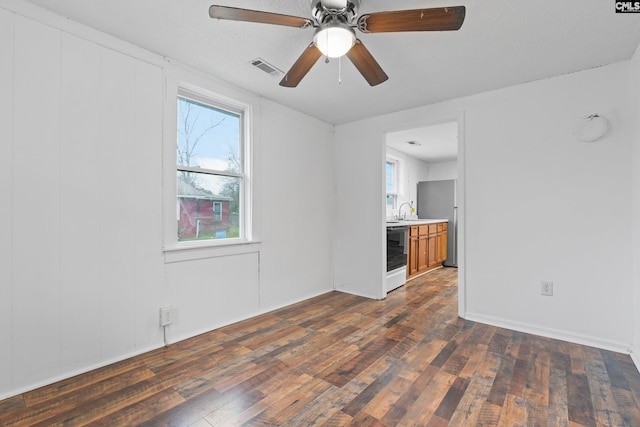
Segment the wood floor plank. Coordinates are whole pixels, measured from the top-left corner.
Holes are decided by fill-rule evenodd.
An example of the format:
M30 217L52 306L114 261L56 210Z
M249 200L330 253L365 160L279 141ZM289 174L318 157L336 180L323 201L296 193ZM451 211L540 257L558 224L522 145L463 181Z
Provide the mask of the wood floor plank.
M401 369L397 364L393 363L383 371L381 375L372 382L357 396L341 410L354 418L376 395L379 395L383 389L385 389Z
M548 405L549 397L550 365L550 354L546 351L537 348L530 356L529 369L523 392L523 397L528 400L544 406Z
M336 292L332 292L183 341L40 389L0 401L0 425L5 426L175 426L209 427L214 426L433 426L530 426L595 427L640 426L640 373L629 356L465 320L457 317L457 269L443 268L412 280L380 301Z
M596 423L591 397L588 380L586 373L578 375L573 373L567 373L568 414L569 420L580 424L584 426L595 427Z
M432 381L427 384L414 402L410 404L405 415L398 424L400 426L405 426L426 425L431 418L453 384L456 377L440 370L434 377Z
M378 419L382 420L389 410L395 405L402 395L404 391L408 390L412 383L396 374L389 382L386 386L381 389L379 393L372 397L370 401L364 406L363 410L370 414Z
M209 390L186 400L183 404L174 407L163 412L152 419L140 424L140 426L149 427L190 426L204 419L205 416L222 407L233 398L227 394L223 395L216 390ZM253 392L243 396L244 400L256 400L252 397L257 394ZM257 399L261 399L263 397L260 393ZM206 425L210 425L209 423L205 421Z
M456 410L448 418L452 425L469 426L478 424L485 425L493 423L497 423L499 411L489 411L482 413L485 408L484 402L488 402L489 394L496 376L490 373L499 366L500 360L496 354L489 353L483 364L484 369L478 371L471 379L467 388L461 398ZM499 406L493 405L494 409Z
M382 419L387 425L398 425L405 416L410 405L411 405L416 401L428 384L430 384L435 376L439 371L439 369L433 366L429 365L425 370L420 373L411 383L410 387L405 391L404 391L400 397L385 414Z
M585 349L585 354L588 354L589 363L585 364L585 368L587 376L594 411L595 421L599 424L607 426L618 426L623 425L623 418L620 413L613 392L612 383L601 355L601 351L593 349Z
M95 421L87 425L95 427L102 426L106 427L113 426L124 426L139 425L185 402L184 398L171 388L167 388L146 399L139 401L120 410L114 412L104 417L99 418Z
M623 423L622 425L629 426L635 425L640 418L640 403L635 399L630 391L622 389L614 389L613 392L615 400L619 409L620 416L622 417Z
M131 386L153 378L155 374L145 366L139 366L132 370L127 370L125 375L119 375L112 378L108 376L104 380L102 375L97 375L101 380L94 383L82 381L80 386L72 386L73 392L66 391L68 382L64 382L63 389L65 390L57 399L50 396L48 391L49 398L16 411L7 411L0 414L0 425L34 425L50 418L57 413L66 413L76 408L117 392L121 392Z
M22 394L14 397L8 398L4 400L0 401L0 414L8 414L20 410L24 409L26 407L25 400Z
M498 422L498 427L522 427L527 425L526 420L526 403L524 399L516 395L508 394L505 400L505 403Z
M338 387L342 387L361 372L392 348L397 345L396 341L385 338L379 338L371 342L361 349L356 355L337 367L329 373L323 377L324 380Z
M65 394L74 393L86 387L93 387L100 383L104 384L122 375L136 375L140 372L149 372L147 360L153 358L153 354L148 354L147 357L134 358L113 364L106 367L97 369L86 374L70 378L66 380L25 393L22 396L26 406L32 407L53 398L58 399Z
M479 415L475 424L472 423L467 425L474 425L478 427L491 426L497 426L503 409L503 407L492 404L486 401L482 404ZM458 416L466 418L466 414L458 415ZM464 425L466 424L454 424L452 419L452 425ZM454 414L455 417L458 414Z
M104 396L98 399L93 399L82 405L56 415L43 421L32 425L41 427L63 425L86 425L97 420L131 405L146 399L164 390L177 384L183 376L181 371L175 371L142 381L125 388Z
M566 374L569 369L559 369L556 364L550 371L549 394L548 412L547 425L559 427L563 427L568 425L568 412L567 385Z
M452 417L456 410L469 385L470 381L468 379L457 377L453 383L436 409L434 415L441 418L448 420Z
M500 366L492 384L491 389L486 399L490 403L497 406L502 407L508 394L516 362L516 359L510 356L504 356L500 357Z

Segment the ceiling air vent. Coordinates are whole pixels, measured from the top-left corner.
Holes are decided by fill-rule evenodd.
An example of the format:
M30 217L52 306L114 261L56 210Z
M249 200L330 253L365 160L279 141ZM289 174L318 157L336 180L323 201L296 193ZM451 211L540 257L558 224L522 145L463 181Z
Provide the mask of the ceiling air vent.
M250 62L252 65L269 74L275 77L283 76L283 72L274 66L268 63L262 59L258 58Z

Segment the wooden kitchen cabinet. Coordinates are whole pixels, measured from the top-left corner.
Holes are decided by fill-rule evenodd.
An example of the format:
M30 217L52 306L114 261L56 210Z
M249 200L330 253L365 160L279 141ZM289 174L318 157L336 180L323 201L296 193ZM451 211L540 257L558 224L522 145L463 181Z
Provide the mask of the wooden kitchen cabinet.
M445 261L447 257L447 244L448 238L447 223L439 224L439 238L439 262L441 263Z
M409 227L409 250L407 268L407 277L413 277L433 269L441 266L446 256L446 223L436 223L434 224L421 224Z
M442 264L438 262L439 254L439 241L438 237L437 228L438 224L430 224L428 231L428 254L427 269L432 269Z
M428 226L424 225L418 225L418 250L417 269L419 274L427 270L428 266L428 248L429 244L428 235Z
M418 226L410 226L409 229L409 246L407 268L408 269L407 276L409 277L418 274Z

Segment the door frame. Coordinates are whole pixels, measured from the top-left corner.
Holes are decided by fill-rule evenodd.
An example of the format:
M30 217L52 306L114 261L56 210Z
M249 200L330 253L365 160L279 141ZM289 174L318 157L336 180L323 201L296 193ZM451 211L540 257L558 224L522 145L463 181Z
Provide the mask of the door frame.
M467 291L466 276L466 192L465 139L465 111L459 111L446 114L434 115L429 115L417 120L407 121L382 131L381 140L382 148L386 154L386 135L387 133L422 127L426 127L451 122L456 122L458 131L457 144L458 151L457 168L458 175L457 182L458 210L457 238L458 254L458 316L462 318L466 318L467 307L466 306L466 297ZM384 177L385 173L386 156L382 155L381 169ZM382 209L381 216L386 217L386 203L384 203Z

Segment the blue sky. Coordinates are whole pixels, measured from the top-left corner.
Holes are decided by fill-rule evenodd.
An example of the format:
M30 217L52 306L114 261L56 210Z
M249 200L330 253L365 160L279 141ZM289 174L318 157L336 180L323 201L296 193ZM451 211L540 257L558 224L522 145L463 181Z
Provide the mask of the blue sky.
M187 126L191 126L191 143L195 142L195 137L204 134L197 144L190 166L197 166L208 169L221 170L228 170L228 160L230 155L239 156L240 120L238 115L187 100L190 110L185 105L182 98L178 99L178 148L184 149L186 142L184 132L185 127L184 118L188 111L188 117ZM211 125L215 126L207 130Z

